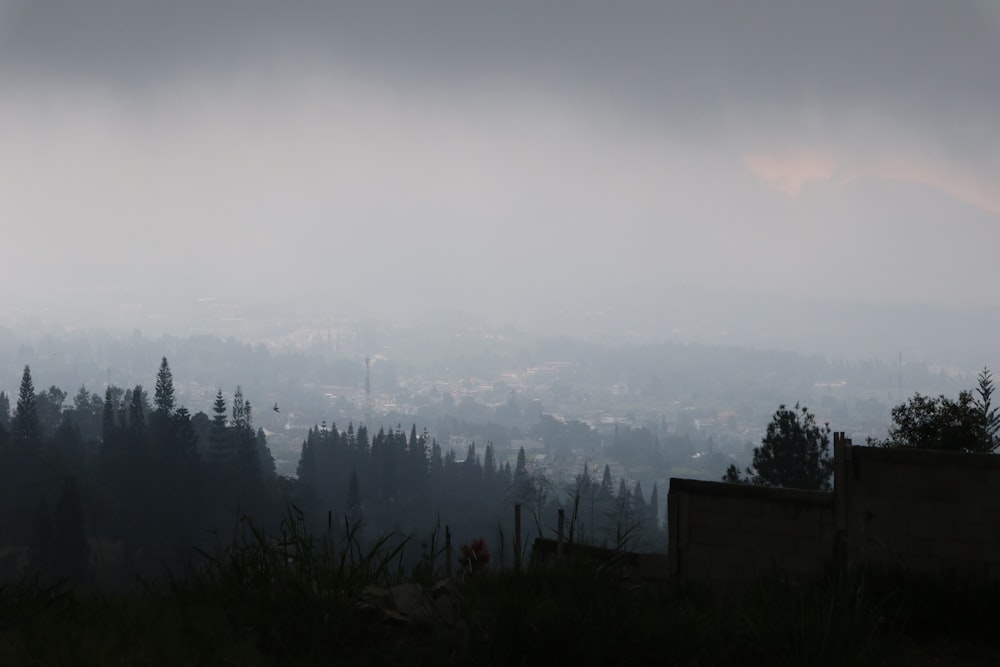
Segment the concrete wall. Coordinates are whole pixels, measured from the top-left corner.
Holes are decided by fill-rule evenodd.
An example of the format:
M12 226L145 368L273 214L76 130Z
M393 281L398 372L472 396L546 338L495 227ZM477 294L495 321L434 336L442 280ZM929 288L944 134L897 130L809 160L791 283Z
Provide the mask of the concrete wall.
M842 451L843 463L837 479L838 521L843 541L842 546L847 561L903 567L911 571L935 575L1000 580L1000 456L985 454L963 454L922 450L847 447Z
M668 495L669 561L672 575L732 583L746 583L779 569L783 572L807 575L820 573L834 567L834 496L828 493L727 484L672 478Z
M834 493L756 487L671 478L668 498L669 562L672 575L721 582L748 582L779 567L785 574L815 574L851 564L891 567L936 576L1000 580L1000 456L903 449L853 447L841 439L835 443Z

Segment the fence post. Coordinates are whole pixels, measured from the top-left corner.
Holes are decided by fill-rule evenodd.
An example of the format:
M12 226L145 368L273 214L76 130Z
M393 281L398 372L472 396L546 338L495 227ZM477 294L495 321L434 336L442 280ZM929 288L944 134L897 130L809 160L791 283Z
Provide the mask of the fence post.
M514 557L515 569L519 570L521 566L521 504L514 504Z
M845 432L835 432L834 437L834 477L833 484L834 506L834 528L835 532L834 549L834 558L838 568L846 568L850 560L848 544L848 504L850 480L848 472L852 459L852 441L846 437Z
M446 525L445 534L445 553L446 561L445 570L447 579L452 579L452 545L450 527Z

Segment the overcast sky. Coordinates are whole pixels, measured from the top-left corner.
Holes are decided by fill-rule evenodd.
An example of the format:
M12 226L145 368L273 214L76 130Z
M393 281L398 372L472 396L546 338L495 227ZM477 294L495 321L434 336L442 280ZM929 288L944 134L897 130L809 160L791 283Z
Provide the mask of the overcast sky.
M83 290L131 285L152 299L169 292L187 297L256 294L288 300L307 298L321 308L359 301L386 315L402 303L516 313L523 302L539 308L592 293L596 302L639 287L652 292L686 286L848 300L1000 305L997 260L1000 232L1000 4L992 0L774 0L593 2L589 0L357 0L0 0L0 260L7 300L28 292L40 303Z

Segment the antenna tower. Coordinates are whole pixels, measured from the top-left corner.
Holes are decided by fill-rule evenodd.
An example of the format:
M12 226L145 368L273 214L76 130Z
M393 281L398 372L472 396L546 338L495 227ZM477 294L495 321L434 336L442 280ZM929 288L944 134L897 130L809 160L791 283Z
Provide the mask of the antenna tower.
M366 357L365 363L366 368L365 391L364 422L367 426L370 422L372 413L372 401L370 377L370 357Z

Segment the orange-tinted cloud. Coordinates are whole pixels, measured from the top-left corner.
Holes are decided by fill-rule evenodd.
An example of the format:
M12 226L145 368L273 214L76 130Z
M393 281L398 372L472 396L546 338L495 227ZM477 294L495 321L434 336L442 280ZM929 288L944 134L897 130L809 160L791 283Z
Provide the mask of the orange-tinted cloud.
M933 188L994 215L1000 215L1000 192L995 185L997 181L993 180L992 188L986 184L990 179L963 173L957 169L922 160L894 157L880 161L871 167L871 176L888 180L913 183Z
M807 185L814 182L828 182L834 180L837 172L836 160L831 154L820 151L801 150L779 154L765 154L761 153L745 156L744 161L749 170L771 188L790 197L797 197Z
M758 153L745 156L744 163L749 171L767 186L791 198L797 197L811 183L840 186L860 178L868 178L915 184L931 188L948 195L991 214L1000 215L1000 190L987 184L996 180L981 174L970 174L954 166L919 158L897 155L864 162L837 156L831 151L803 149L777 153Z

